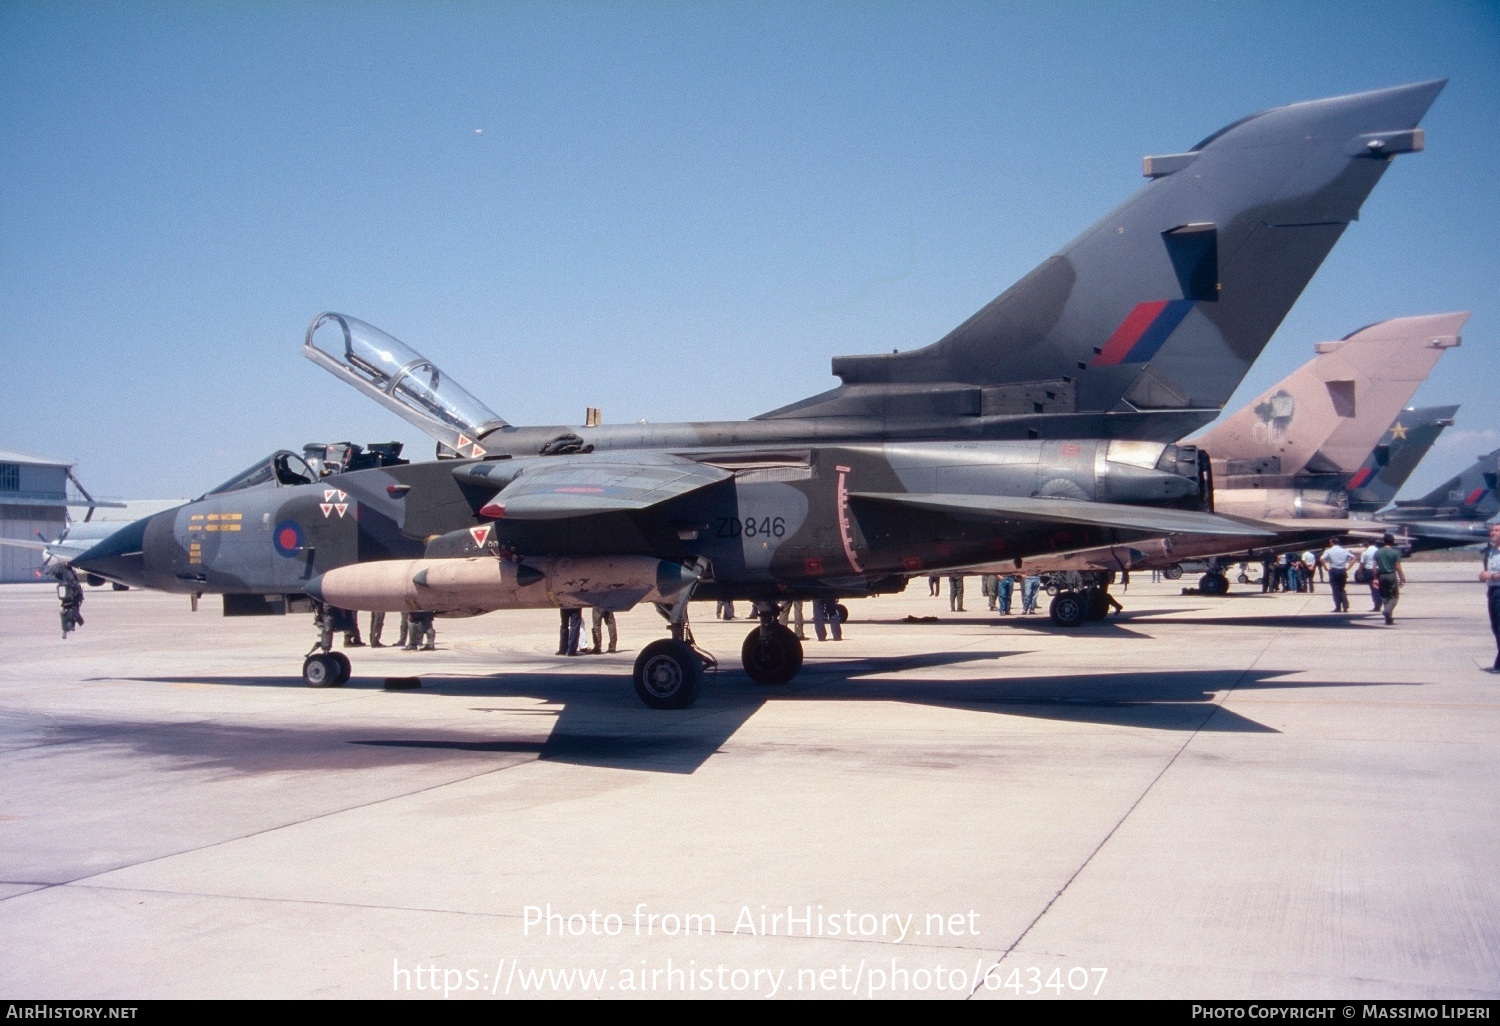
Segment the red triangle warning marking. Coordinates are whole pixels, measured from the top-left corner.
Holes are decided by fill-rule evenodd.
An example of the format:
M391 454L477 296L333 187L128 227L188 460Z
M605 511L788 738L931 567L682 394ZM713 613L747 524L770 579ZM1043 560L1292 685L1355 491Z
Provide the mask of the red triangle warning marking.
M340 503L335 505L335 508L341 518L345 516L348 508L348 503Z
M337 497L340 502L344 502L347 498L347 493L341 490L337 492Z
M474 538L475 544L482 547L486 544L492 528L488 525L470 528L471 536Z
M320 508L324 517L326 518L330 516L333 508L331 504L323 503L325 504L320 504Z
M472 440L465 435L461 433L458 434L456 448L460 450L472 444Z
M325 489L323 493L325 502L327 501L331 501L336 493L337 489Z
M487 455L487 451L476 443L472 447L471 452L471 456L475 458L479 458Z

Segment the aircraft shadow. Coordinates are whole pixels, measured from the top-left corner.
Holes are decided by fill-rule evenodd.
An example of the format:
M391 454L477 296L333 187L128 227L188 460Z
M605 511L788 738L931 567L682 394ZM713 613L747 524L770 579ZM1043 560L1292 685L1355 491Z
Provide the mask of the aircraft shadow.
M403 694L464 696L477 701L530 699L538 708L474 705L470 711L504 713L508 726L493 731L437 728L373 729L367 726L271 728L201 724L120 724L115 731L94 723L72 739L124 744L148 754L172 755L189 763L246 772L356 765L423 764L456 760L543 761L661 773L692 774L727 743L766 702L894 702L973 712L1160 731L1208 731L1218 733L1276 733L1272 728L1216 704L1226 690L1293 690L1394 685L1380 683L1289 680L1292 671L1193 670L1063 674L1024 678L979 677L963 680L890 675L1007 657L1017 652L970 652L809 662L795 683L773 688L754 683L738 667L708 676L696 706L680 711L647 710L617 673L562 674L513 671L480 676L422 676L420 690ZM216 677L214 683L248 686L301 687L300 678ZM517 728L515 720L536 717L535 730ZM134 678L174 684L190 678Z

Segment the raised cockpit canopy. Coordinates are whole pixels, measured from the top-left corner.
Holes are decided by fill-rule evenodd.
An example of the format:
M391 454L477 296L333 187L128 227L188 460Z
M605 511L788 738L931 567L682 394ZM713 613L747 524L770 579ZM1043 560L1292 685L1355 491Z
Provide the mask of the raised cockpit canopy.
M228 493L263 486L291 486L314 483L319 478L301 456L286 450L279 450L267 458L258 461L249 468L208 492L204 496Z
M419 353L374 326L345 315L328 312L315 317L308 329L303 349L305 356L415 425L447 447L464 456L479 457L486 454L479 441L486 434L508 424Z

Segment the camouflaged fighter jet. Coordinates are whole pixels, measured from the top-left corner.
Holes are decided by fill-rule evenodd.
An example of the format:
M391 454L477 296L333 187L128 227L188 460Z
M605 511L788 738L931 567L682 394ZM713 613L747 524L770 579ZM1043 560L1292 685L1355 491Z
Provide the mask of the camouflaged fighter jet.
M280 612L302 603L345 610L430 611L445 616L471 616L499 609L592 606L618 611L649 601L666 611L671 638L647 644L634 665L635 689L649 706L683 708L696 698L704 665L685 622L689 598L749 599L761 621L747 636L740 656L751 678L770 685L790 681L802 664L801 643L775 619L790 599L859 595L901 589L910 573L1187 532L1257 536L1257 530L1201 512L1210 493L1207 462L1197 450L1152 442L1101 440L883 444L680 453L657 450L430 462L346 472L320 480L294 453L282 452L187 505L138 522L79 558L79 568L130 585L187 593L223 593L226 615ZM341 684L350 672L347 657L331 648L337 618L320 614L320 644L302 666L307 683Z
M767 683L791 679L801 650L774 621L778 604L792 598L865 594L902 585L910 573L1190 532L1254 537L1257 529L1198 512L1211 492L1207 464L1193 449L1164 444L1214 417L1395 155L1423 148L1418 122L1444 84L1438 81L1281 107L1236 122L1183 153L1145 159L1150 184L943 339L915 352L835 359L839 388L747 421L587 428L513 427L450 381L435 365L376 328L334 313L313 320L306 354L433 435L459 461L356 471L321 480L285 451L181 510L149 519L84 555L89 572L175 591L224 592L226 612L274 611L309 600L316 606L467 613L527 606L657 604L671 611L672 640L649 645L635 666L636 689L649 705L690 705L702 674L684 619L689 595L750 597L761 620L741 651L748 672ZM303 665L308 683L334 683L349 673L324 616L321 646Z
M1404 534L1413 550L1444 548L1483 543L1488 539L1488 525L1500 518L1500 493L1497 489L1497 481L1500 477L1500 449L1478 458L1474 464L1424 496L1413 500L1398 500L1395 505L1377 514L1377 520Z

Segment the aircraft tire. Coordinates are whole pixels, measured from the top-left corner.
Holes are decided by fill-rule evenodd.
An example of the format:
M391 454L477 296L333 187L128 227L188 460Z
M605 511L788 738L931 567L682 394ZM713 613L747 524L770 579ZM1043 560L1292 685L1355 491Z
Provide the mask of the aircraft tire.
M637 694L646 705L655 709L680 709L689 707L696 701L702 684L703 664L698 655L687 643L673 639L661 639L645 646L634 664L633 681Z
M1107 615L1109 608L1105 589L1097 589L1086 594L1088 603L1086 619L1091 622L1103 620Z
M347 655L341 652L330 652L327 656L335 662L338 671L332 686L341 686L349 680L352 673L352 665Z
M849 610L843 603L839 603L834 606L839 618L840 625L849 622Z
M1180 579L1183 575L1183 569L1180 564L1174 563L1163 570L1162 575L1166 580L1175 581Z
M1229 591L1229 582L1226 576L1219 573L1210 572L1200 578L1198 589L1201 594L1211 596L1223 596Z
M747 673L755 682L766 685L778 685L790 682L800 670L803 660L803 651L801 643L790 629L780 624L773 624L768 638L763 638L759 626L750 632L742 646L742 663Z
M1090 605L1086 597L1076 591L1062 591L1054 597L1050 605L1049 614L1053 622L1058 626L1066 628L1075 628L1081 626L1086 620Z
M336 686L339 674L339 667L336 661L327 654L315 654L307 657L304 661L302 673L305 682L309 687L320 688Z

